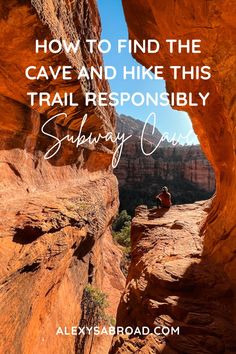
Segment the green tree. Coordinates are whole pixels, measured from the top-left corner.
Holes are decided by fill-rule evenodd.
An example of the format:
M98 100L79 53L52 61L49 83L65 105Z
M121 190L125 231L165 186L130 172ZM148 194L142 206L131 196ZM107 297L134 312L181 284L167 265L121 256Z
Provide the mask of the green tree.
M119 231L124 227L126 223L131 221L131 216L129 215L128 214L126 210L122 210L113 223L113 225L112 227L115 232Z
M131 227L131 223L130 221L126 221L123 226L121 230L117 232L113 232L113 238L122 246L128 248L126 247L130 247L131 241L130 237Z
M82 327L86 326L89 327L95 327L101 324L112 324L115 320L111 317L106 314L106 309L108 305L107 295L100 290L96 288L89 283L84 289L83 296L81 304L82 313L80 322L79 326ZM84 353L85 344L89 334L85 333L77 336L75 347L75 353L78 354ZM89 354L93 353L92 352L92 348L94 339L94 331L92 331L91 343L90 345Z

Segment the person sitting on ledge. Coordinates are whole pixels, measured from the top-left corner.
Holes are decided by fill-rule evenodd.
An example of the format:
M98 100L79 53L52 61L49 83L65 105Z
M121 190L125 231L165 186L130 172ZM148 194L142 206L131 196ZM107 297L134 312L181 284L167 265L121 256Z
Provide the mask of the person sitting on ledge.
M158 209L159 207L166 208L170 208L171 204L172 206L171 199L171 195L168 191L168 189L165 185L162 189L162 192L156 196L157 206Z

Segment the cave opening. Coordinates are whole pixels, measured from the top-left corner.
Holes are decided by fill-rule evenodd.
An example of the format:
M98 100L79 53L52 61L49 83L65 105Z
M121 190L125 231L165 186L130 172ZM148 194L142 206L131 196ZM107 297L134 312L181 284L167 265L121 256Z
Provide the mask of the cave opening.
M153 102L147 105L134 105L131 100L115 107L117 114L117 132L132 136L125 144L120 161L114 172L119 182L120 212L125 209L129 215L134 216L136 206L141 205L146 205L151 208L156 206L155 196L160 193L162 186L167 186L172 196L172 204L188 204L211 198L215 191L215 174L200 145L198 138L193 129L192 123L187 113L183 111L173 109L168 100L168 105L157 104ZM102 38L110 41L112 50L103 55L105 66L115 66L118 74L114 79L109 81L112 94L120 95L125 92L129 92L131 97L136 94L163 95L167 96L165 79L156 79L155 70L150 78L150 71L145 79L139 74L145 67L133 58L128 48L117 53L116 45L120 40L129 41L129 37L121 0L114 3L107 0L99 0L98 4L102 27ZM136 72L135 76L131 75L127 77L122 75L124 68L126 73ZM149 63L154 69L158 64L158 59ZM110 13L116 13L115 18L107 15ZM149 115L155 115L155 119L149 119ZM115 25L116 31L113 31ZM150 151L154 151L151 155Z

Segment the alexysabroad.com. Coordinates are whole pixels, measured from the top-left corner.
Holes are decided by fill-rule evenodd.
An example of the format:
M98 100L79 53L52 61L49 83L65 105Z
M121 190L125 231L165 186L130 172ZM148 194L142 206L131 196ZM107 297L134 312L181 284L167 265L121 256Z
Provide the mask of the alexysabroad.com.
M97 335L126 335L131 336L139 335L144 336L148 335L152 333L158 336L180 335L180 327L166 326L157 326L152 329L146 326L138 327L133 327L129 326L125 327L119 326L102 326L86 327L88 326L80 327L75 326L69 327L63 327L59 326L56 331L56 335L70 336Z

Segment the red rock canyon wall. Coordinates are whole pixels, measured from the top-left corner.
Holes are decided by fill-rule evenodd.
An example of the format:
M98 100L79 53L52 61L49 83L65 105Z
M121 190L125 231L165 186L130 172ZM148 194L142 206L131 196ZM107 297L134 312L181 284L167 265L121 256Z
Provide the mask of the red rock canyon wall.
M61 337L55 335L57 326L77 326L80 320L81 311L80 304L85 286L90 283L109 294L109 313L114 316L124 280L119 268L120 253L111 242L110 225L118 207L118 193L117 182L110 169L112 154L114 147L110 142L93 146L83 146L79 149L65 144L59 153L52 159L46 161L43 156L52 141L40 131L42 124L51 117L60 112L66 112L67 118L55 120L48 128L50 133L60 138L66 134L77 134L80 127L83 115L88 112L89 117L82 132L103 133L114 130L114 113L112 109L102 109L84 106L84 93L88 90L109 90L106 81L84 81L79 83L76 78L68 83L62 79L30 81L24 77L25 68L30 65L41 66L73 65L76 69L82 64L88 67L94 64L102 65L102 56L97 52L90 56L84 42L85 38L100 38L101 26L95 0L67 1L32 1L34 8L29 1L12 0L0 3L0 44L1 60L0 83L1 134L0 151L0 211L1 219L0 223L1 285L0 295L1 301L0 318L1 326L0 351L6 353L74 353L76 337L70 336ZM79 107L51 107L35 105L34 110L30 106L27 91L68 92L73 92ZM66 56L63 52L59 54L42 53L35 55L35 39L44 40L54 38L73 40L80 39L82 44L81 49L76 56ZM104 341L98 339L94 352L101 353L109 346L109 338Z

